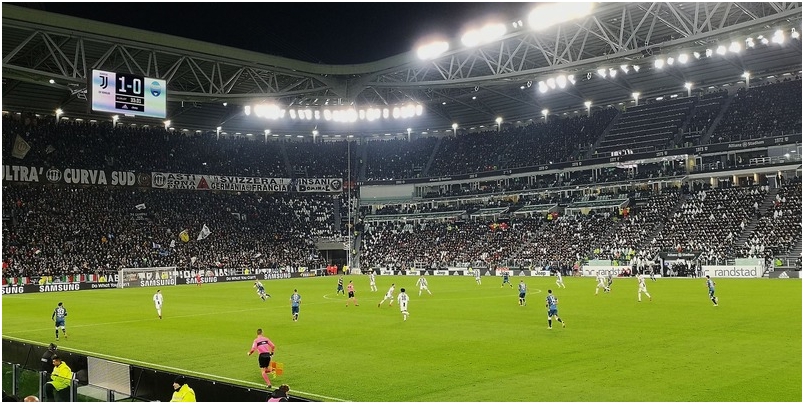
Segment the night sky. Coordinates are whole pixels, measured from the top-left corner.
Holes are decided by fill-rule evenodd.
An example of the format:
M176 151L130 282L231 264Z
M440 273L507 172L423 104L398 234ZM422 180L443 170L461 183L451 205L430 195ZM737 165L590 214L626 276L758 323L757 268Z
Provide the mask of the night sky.
M371 62L413 50L417 42L428 35L436 33L459 39L464 26L497 15L506 22L526 18L526 13L533 7L532 3L329 3L188 3L54 3L11 3L45 11L142 29L294 59L323 64L347 64Z

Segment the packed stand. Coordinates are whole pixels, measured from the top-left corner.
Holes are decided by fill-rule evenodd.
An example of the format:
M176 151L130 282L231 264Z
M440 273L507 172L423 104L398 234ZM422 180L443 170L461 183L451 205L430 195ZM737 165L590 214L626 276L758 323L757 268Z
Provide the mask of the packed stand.
M801 222L802 216L802 184L799 177L797 182L789 183L780 188L774 199L772 207L761 217L749 238L741 247L738 253L740 257L767 258L787 254L801 237L802 226Z
M366 166L366 181L416 178L421 176L437 143L438 139L434 137L427 137L409 141L401 139L370 141L366 144L368 151Z
M510 144L504 151L501 157L502 169L523 167L574 160L574 153L590 148L618 113L615 108L608 108L596 112L589 117L581 116L551 120L546 123L538 123L525 126L521 133L510 138Z
M657 247L663 250L683 252L700 251L703 259L722 262L735 255L734 245L742 232L752 219L759 215L759 207L768 191L766 186L717 189L702 189L685 196L677 210L669 217L663 228L651 242L651 247Z
M747 90L743 88L737 91L736 95L710 138L710 143L721 143L761 138L787 134L800 134L802 125L802 94L801 79L797 77L793 79L787 78L780 82L752 87Z
M289 266L324 266L314 243L315 239L334 232L332 198L188 191L132 190L119 188L39 186L3 186L3 210L12 216L3 222L3 260L4 276L62 275L84 273L113 273L124 267L177 266L181 268L208 269L275 268ZM205 223L213 234L198 242L196 237ZM179 237L183 230L188 230L189 242L182 242Z
M505 222L478 220L457 221L447 223L434 221L382 223L366 224L360 261L363 267L384 267L404 269L414 266L419 261L428 266L442 267L482 262L488 265L505 265L516 252L522 232L536 221L530 218L515 221Z
M427 176L451 175L539 165L573 160L580 150L588 148L605 129L618 112L611 108L593 113L591 117L586 116L551 120L547 123L532 123L526 126L505 128L500 131L493 130L444 138Z
M54 123L52 119L39 119L34 116L3 115L3 160L5 164L22 164L29 166L69 168L102 169L149 172L154 171L193 174L208 174L265 177L288 177L278 141L263 143L257 140L235 139L217 139L214 133L197 134L166 130L162 127L135 127L119 125L112 127L111 123L97 123L70 121ZM11 152L17 134L30 144L31 149L22 161L12 157Z
M348 181L347 171L351 170L351 178L356 178L357 168L355 159L357 146L356 142L336 141L334 142L320 142L316 143L302 142L290 142L285 144L285 151L295 176L313 178L340 178ZM348 161L347 151L352 158L351 167Z
M658 251L658 247L646 245L649 238L658 228L660 224L664 223L671 210L677 205L681 192L677 189L665 189L660 193L650 196L643 204L637 203L629 207L624 212L620 212L621 217L617 225L612 230L603 235L594 251L597 258L610 260L629 261L635 258L652 260Z

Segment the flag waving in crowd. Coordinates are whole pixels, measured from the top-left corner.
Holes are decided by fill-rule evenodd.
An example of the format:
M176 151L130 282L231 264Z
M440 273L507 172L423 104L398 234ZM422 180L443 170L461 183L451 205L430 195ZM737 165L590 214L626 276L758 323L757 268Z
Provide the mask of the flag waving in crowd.
M203 227L198 236L197 241L199 241L207 238L211 233L210 229L208 228L206 224L204 224Z

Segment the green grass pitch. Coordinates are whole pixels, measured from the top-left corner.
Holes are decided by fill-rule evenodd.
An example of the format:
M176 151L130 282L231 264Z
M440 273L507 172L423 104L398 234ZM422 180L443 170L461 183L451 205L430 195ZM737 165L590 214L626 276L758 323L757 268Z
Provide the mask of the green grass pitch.
M500 287L501 277L484 277L480 286L472 277L428 277L432 295L418 295L415 276L377 276L378 292L370 292L366 275L344 276L355 283L360 307L345 306L346 297L335 294L337 277L263 281L272 298L262 303L250 282L164 287L163 321L158 319L151 299L156 288L6 295L2 299L2 336L47 344L55 339L50 315L59 300L68 308L68 340L61 339L60 348L251 387L263 387L256 356L246 356L259 327L277 344L276 361L284 363L285 372L273 382L289 384L294 394L330 401L802 401L802 285L800 280L742 279L716 279L720 306L712 307L703 279L660 279L646 284L654 300L637 302L637 280L615 279L612 293L594 296L595 280L588 278L565 278L566 289L557 290L553 278L528 277L527 307L519 307L516 289ZM376 307L392 282L408 290L410 318L404 322L397 305ZM559 298L559 313L568 325L547 330L545 299L548 288ZM289 295L297 287L303 299L299 322L291 321ZM514 288L521 278L511 277Z

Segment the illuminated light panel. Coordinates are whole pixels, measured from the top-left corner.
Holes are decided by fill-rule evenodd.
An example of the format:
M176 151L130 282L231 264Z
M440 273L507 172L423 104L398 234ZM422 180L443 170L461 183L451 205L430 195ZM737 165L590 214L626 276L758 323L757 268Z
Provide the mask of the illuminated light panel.
M420 59L425 60L430 60L435 58L439 56L445 52L449 50L449 43L445 41L436 41L434 42L420 46L417 50L417 55Z
M530 12L527 19L530 27L535 30L542 30L555 25L589 15L594 7L592 3L586 2L580 3L561 3L542 5L537 7Z

